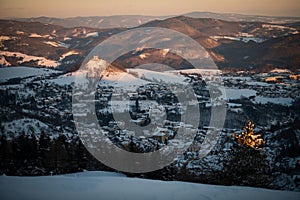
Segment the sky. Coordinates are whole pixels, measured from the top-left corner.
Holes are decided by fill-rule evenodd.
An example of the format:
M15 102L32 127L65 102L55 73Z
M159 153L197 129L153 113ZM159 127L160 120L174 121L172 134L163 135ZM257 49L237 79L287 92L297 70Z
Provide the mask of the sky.
M41 16L56 17L94 16L127 15L153 15L157 16L170 15L178 15L195 11L204 11L224 13L257 14L256 15L289 16L295 16L300 17L300 0L0 0L0 18L23 17L37 17Z

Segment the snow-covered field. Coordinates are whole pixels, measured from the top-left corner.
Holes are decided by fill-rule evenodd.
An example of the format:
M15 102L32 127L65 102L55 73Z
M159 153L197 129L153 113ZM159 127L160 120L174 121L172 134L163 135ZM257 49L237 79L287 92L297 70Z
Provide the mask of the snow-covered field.
M37 68L23 67L19 66L21 67L14 67L0 68L0 82L5 82L9 80L9 79L18 78L23 78L35 76L40 76L53 74L62 73L62 72L55 70L48 69L44 68Z
M137 78L146 79L155 82L175 83L182 83L185 79L184 77L177 75L171 72L158 72L149 70L141 69L131 69L127 70L129 74L132 73L137 75L139 77Z
M3 200L13 199L32 200L50 200L69 199L73 200L80 199L89 199L105 200L116 199L131 200L164 199L176 199L180 200L184 199L207 200L233 200L237 199L250 200L270 199L275 200L294 200L299 199L300 193L294 192L272 190L256 188L232 186L221 186L172 181L170 182L154 180L149 180L137 178L128 178L120 174L109 172L87 172L64 175L56 176L32 177L18 177L0 176L0 195Z
M239 99L243 97L249 98L248 97L256 95L256 91L255 90L247 89L243 89L229 88L225 88L226 96L227 99Z
M293 99L291 98L287 98L281 97L273 98L258 96L255 98L255 102L258 103L266 104L267 103L271 103L285 105L289 106L292 105L293 101Z
M69 73L59 76L55 79L53 79L49 80L50 83L54 83L60 85L69 85L75 82L75 80L78 84L82 84L87 82L86 78L86 74L84 73L79 73L75 72L73 73Z

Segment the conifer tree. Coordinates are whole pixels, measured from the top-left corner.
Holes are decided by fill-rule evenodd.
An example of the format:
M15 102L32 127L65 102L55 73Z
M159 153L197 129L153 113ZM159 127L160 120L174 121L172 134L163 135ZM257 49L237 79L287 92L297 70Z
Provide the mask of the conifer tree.
M235 134L234 132L233 135L237 141L239 143L242 145L253 148L259 148L264 142L262 138L261 139L261 134L255 134L254 131L254 125L250 119L249 118L247 125L242 129L246 130L239 135Z

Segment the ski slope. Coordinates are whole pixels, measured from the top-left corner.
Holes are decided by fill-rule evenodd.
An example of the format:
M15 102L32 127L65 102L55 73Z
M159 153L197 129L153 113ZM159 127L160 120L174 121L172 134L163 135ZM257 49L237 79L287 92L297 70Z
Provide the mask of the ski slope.
M69 199L73 200L82 199L94 200L92 199L103 200L121 199L126 200L148 200L152 199L163 200L167 199L169 200L176 199L180 200L184 199L191 200L236 200L254 200L266 199L279 200L285 200L283 199L294 200L299 199L300 193L296 192L281 191L247 187L227 186L221 186L201 184L173 181L170 182L154 180L149 180L137 178L128 178L120 174L109 172L86 172L56 176L32 177L18 177L0 176L0 198L3 200L11 199L34 200L50 200Z

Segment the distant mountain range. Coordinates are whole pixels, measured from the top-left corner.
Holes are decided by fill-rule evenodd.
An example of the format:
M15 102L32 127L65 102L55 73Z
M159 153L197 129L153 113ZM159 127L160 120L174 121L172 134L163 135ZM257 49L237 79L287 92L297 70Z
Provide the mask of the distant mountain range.
M185 16L171 17L131 16L93 17L81 17L61 19L44 17L12 20L0 20L0 65L54 67L66 71L72 71L77 69L87 54L98 44L112 35L126 30L130 27L158 27L167 28L178 31L191 37L204 47L216 63L219 68L248 68L262 70L277 67L281 67L293 69L298 69L300 65L300 18L282 17L268 17L231 14L222 14L199 12L193 12ZM115 66L128 68L151 62L175 66L176 70L193 67L180 57L173 54L153 49L140 49L134 53L130 52L114 62ZM113 26L115 28L106 28Z
M300 21L300 17L289 17L271 16L253 15L249 15L230 13L222 13L204 12L190 12L192 13L183 14L184 16L196 18L211 18L224 20L229 21L235 21L240 22L238 21L254 22L258 22L277 23L289 23L298 22Z
M86 27L103 29L110 28L130 28L135 27L153 20L170 18L169 17L171 16L152 16L132 15L120 15L116 16L101 16L81 17L59 18L48 17L26 18L17 18L12 20L14 20L28 22L38 22L51 24L63 26L68 28L75 27Z
M101 28L99 29L108 28L130 28L135 27L154 20L163 20L168 18L177 17L175 16L154 16L132 15L119 15L115 16L100 16L80 17L60 18L48 17L26 18L15 18L11 20L14 20L28 22L38 22L51 24L58 25L70 28L73 27L80 27ZM300 21L300 17L283 17L265 16L251 15L247 15L228 13L199 12L192 12L181 15L193 18L210 18L223 20L230 21L239 21L256 22L279 23L287 23L298 22Z

